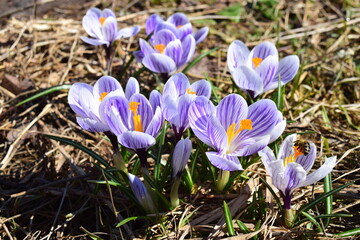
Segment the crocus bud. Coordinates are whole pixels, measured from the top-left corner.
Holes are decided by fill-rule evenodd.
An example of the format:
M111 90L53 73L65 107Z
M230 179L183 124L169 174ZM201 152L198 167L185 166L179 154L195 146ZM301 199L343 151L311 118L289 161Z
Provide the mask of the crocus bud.
M144 208L148 213L152 213L156 212L156 209L152 199L144 184L138 177L134 175L129 173L128 175L131 187L132 190L135 196L138 201Z
M173 178L180 178L181 175L185 167L187 162L189 159L192 148L192 144L188 137L185 139L181 139L176 145L173 153L172 162Z

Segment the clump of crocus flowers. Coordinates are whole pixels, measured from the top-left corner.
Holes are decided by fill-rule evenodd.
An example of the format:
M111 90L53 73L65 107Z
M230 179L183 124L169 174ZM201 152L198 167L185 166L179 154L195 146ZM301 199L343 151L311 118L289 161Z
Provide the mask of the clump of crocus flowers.
M148 160L148 151L156 144L159 134L163 130L165 120L169 123L174 133L173 150L171 154L172 180L170 196L171 207L177 207L180 202L178 191L180 186L182 174L192 153L192 131L198 140L197 144L203 144L205 151L202 157L208 159L212 165L219 169L215 187L219 192L223 191L229 180L230 172L245 170L239 158L248 157L257 153L271 178L274 186L278 188L283 199L287 222L292 221L291 199L295 189L314 183L329 174L335 165L336 157L325 158L325 163L317 170L308 174L314 163L316 156L316 147L312 142L299 142L294 134L289 136L284 140L276 157L268 146L279 138L286 128L286 121L274 102L268 99L256 99L261 93L274 89L291 81L299 70L299 58L294 55L288 56L279 61L277 48L271 42L263 42L250 51L241 41L235 40L228 49L227 64L236 85L251 96L251 105L241 95L232 93L222 98L215 107L211 99L212 88L208 81L200 80L192 82L184 73L174 73L192 58L197 44L204 40L208 33L207 26L194 33L190 22L184 14L176 13L165 21L157 14L151 15L146 23L146 34L150 36L148 41L141 38L139 42L140 50L133 53L136 59L152 72L170 75L161 93L154 89L148 97L142 94L138 80L130 76L124 90L117 79L110 76L102 76L93 86L83 83L75 83L70 89L68 99L69 105L76 114L77 123L85 130L95 132L104 132L111 142L116 153L114 159L116 168L125 173L134 197L147 213L154 213L158 211L151 181ZM86 31L93 38L81 37L85 42L95 45L105 45L109 48L117 38L133 36L139 31L139 27L126 28L118 31L114 12L108 9L102 10L91 8L83 19L83 25ZM128 172L119 152L119 145L138 155L144 180Z

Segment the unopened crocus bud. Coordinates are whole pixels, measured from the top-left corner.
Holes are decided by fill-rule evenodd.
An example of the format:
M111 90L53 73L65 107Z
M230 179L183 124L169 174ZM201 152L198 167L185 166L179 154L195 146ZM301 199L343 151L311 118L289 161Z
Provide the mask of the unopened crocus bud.
M131 188L135 196L138 201L144 208L148 213L152 213L156 212L156 209L152 199L144 184L138 177L134 175L129 173L128 175L130 183Z

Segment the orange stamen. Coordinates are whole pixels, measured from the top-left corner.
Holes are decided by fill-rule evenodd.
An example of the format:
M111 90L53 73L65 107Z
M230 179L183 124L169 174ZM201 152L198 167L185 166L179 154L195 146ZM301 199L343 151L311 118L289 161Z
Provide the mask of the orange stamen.
M290 154L289 156L284 159L284 167L286 167L288 163L293 162L295 162L296 158L299 156L304 154L303 150L302 152L301 149L298 147L294 146L294 155Z
M243 130L251 130L252 128L252 121L249 119L243 119L245 120L241 120L239 124L240 126L238 130L236 130L236 123L231 124L228 128L227 131L228 140L228 144L229 146L234 137L238 134Z
M129 105L129 110L133 112L133 116L134 130L136 131L143 132L143 128L141 120L141 116L137 114L138 105L139 107L140 103L138 102L130 102Z
M163 53L166 47L165 44L157 44L156 46L155 44L155 49L159 51L161 53Z
M194 95L197 93L193 91L192 92L190 88L188 88L187 90L186 88L186 93L189 94L194 94Z
M104 17L100 17L99 20L101 24L102 26L103 24L104 23L106 19Z
M107 96L108 92L104 92L100 94L100 96L99 100L101 101Z
M262 61L262 59L257 57L256 57L252 59L253 64L254 62L254 67L257 68L260 64Z
M304 154L304 152L300 149L302 148L298 147L294 146L294 159L295 159L299 156Z
M177 27L178 29L182 27L184 25L178 25Z

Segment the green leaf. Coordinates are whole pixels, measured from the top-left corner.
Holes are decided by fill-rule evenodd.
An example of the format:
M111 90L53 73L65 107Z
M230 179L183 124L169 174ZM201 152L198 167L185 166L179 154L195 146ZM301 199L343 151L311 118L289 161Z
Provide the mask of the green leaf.
M328 215L332 214L332 207L333 197L331 194L329 197L325 198L324 203L325 201L325 214L329 214ZM331 173L324 178L324 192L326 193L331 191L332 189L331 177ZM328 218L324 220L324 227L327 228L330 222L330 218Z
M236 220L236 222L239 228L242 233L247 234L251 232L248 228L242 221L238 220Z
M92 233L91 233L84 228L82 227L79 228L88 236L92 239L95 240L104 240L104 239Z
M304 212L308 210L312 207L314 206L329 196L332 195L353 184L355 182L350 182L346 184L338 187L333 190L323 194L319 197L315 199L307 204L301 207L298 211L299 213Z
M231 17L237 17L232 19L235 22L239 22L240 20L240 16L243 11L242 5L240 3L236 3L224 9L217 13L219 14L219 15Z
M339 233L335 234L336 236L343 237L349 237L353 236L358 235L360 234L360 228L356 228L348 231L346 231Z
M70 89L72 85L68 84L64 84L66 85L62 85L49 88L28 98L16 104L16 106L19 106L23 104L36 99L49 94L58 91Z
M117 228L131 221L139 219L143 219L148 220L152 218L145 216L132 216L134 217L129 217L123 220L116 225L116 229Z
M219 49L219 47L216 47L200 55L193 60L186 66L182 72L185 74L188 71L196 64L200 61L205 57L215 51Z
M327 219L334 218L347 217L351 217L354 215L348 214L325 214L323 215L311 216L315 219ZM299 221L294 224L297 226L307 221L307 219L303 219Z
M305 216L307 218L315 225L316 225L316 226L318 230L318 232L324 232L324 231L321 226L320 223L317 222L315 218L306 212L301 212L301 214Z
M262 181L262 182L268 189L274 198L278 206L280 213L282 210L282 205L280 200L274 191L268 183L262 178L259 179Z
M230 236L235 236L235 232L232 220L232 218L230 210L226 202L224 200L223 204L224 210L224 215L225 219L228 232Z

